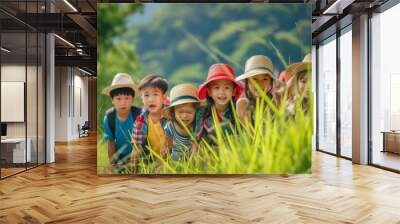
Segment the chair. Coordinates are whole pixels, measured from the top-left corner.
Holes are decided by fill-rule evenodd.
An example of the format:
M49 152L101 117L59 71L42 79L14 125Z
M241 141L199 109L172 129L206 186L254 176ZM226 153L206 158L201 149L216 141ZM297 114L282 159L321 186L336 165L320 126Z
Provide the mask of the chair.
M90 136L89 135L90 124L89 121L85 121L85 122L81 127L78 123L78 128L79 138L84 137Z

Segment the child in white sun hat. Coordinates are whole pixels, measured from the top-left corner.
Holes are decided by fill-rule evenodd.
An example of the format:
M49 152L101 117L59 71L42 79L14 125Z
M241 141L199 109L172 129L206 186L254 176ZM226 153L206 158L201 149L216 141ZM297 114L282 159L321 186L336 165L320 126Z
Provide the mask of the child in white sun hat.
M129 164L130 166L130 158L132 150L131 137L135 119L140 114L141 110L140 108L133 106L135 95L137 92L137 87L129 74L123 73L117 73L114 77L110 86L103 89L103 94L110 96L113 107L108 110L107 111L104 117L103 124L104 131L103 138L107 141L108 151L108 156L112 172L124 173L128 174L130 171Z
M238 100L236 104L236 108L239 118L243 122L249 122L254 123L253 120L256 104L257 99L262 99L263 94L268 97L272 100L273 98L273 83L274 79L273 65L271 60L269 57L262 55L256 55L251 57L246 61L245 68L245 73L237 77L236 80L245 82L245 95ZM258 86L261 91L256 87Z

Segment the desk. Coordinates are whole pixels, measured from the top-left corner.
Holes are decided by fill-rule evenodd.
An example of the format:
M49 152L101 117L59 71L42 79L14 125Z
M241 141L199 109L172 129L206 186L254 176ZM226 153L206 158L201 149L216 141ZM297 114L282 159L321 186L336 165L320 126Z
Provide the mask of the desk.
M31 162L31 148L32 142L30 138L27 138L27 142L28 142L25 155L25 138L8 138L4 139L1 139L1 144L2 156L6 161L6 163L20 163ZM27 161L25 160L27 157Z
M380 132L383 133L383 151L381 152L390 152L400 154L400 131L388 131L384 132Z

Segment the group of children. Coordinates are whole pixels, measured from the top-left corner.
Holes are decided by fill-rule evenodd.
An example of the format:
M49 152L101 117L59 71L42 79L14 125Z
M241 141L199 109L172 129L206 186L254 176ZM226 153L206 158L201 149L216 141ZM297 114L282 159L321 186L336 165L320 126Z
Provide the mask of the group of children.
M311 58L308 54L302 62L292 64L276 80L272 61L267 56L255 55L246 61L244 74L237 77L232 67L228 64L213 64L209 69L207 79L198 89L191 84L179 84L170 89L170 97L167 99L168 81L161 76L155 75L148 75L136 85L129 74L119 73L114 77L111 85L104 89L103 93L111 97L113 107L107 111L104 120L104 138L107 142L110 165L118 171L122 172L121 167L130 167L131 163L135 164L141 159L145 159L146 164L152 163L158 158L164 158L168 157L175 161L183 161L198 150L194 143L204 139L212 145L216 134L216 118L220 129L225 133L232 132L238 122L234 121L237 116L242 123L249 122L254 124L254 115L257 99L268 97L276 105L280 104L285 91L287 98L285 107L290 115L294 113L294 101L301 96L303 110L309 110L309 94L306 87L310 76ZM140 95L143 104L141 108L132 106L136 95ZM234 115L236 110L238 116Z

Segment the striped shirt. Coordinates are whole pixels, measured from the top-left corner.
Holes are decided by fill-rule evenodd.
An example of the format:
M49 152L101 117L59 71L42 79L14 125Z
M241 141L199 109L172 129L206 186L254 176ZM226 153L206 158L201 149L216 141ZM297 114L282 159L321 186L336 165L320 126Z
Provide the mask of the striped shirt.
M192 146L192 140L190 135L186 136L181 135L176 131L175 126L173 123L173 121L169 121L164 127L165 133L169 135L172 139L172 145L170 150L172 151L171 156L174 161L179 161L189 156L190 150Z

